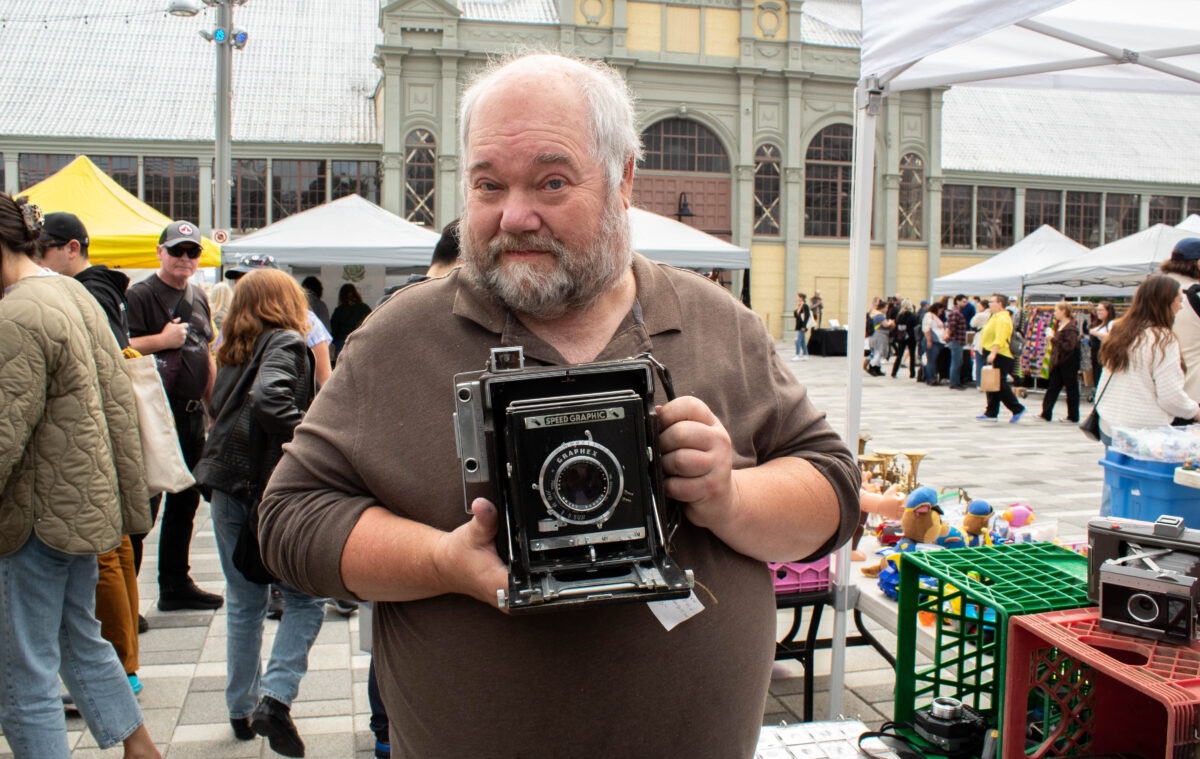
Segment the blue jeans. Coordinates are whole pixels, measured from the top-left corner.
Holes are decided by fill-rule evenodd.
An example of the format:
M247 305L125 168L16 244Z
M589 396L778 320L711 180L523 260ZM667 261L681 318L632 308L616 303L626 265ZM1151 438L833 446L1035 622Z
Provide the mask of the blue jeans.
M16 553L0 559L0 691L0 724L16 759L67 759L69 753L67 733L58 680L60 675L101 749L111 747L129 737L143 723L143 715L113 646L103 639L94 611L98 567L96 555L74 556L52 549L32 535Z
M946 344L950 352L949 381L950 387L955 387L961 384L961 375L963 352L963 348L962 344L955 341L951 341Z
M807 329L801 329L796 332L795 346L796 344L796 355L808 355L806 340Z
M986 359L986 354L976 351L972 351L974 356L974 364L973 371L976 388L981 387L982 377L982 371L985 365Z
M260 652L264 623L269 601L269 586L248 581L233 564L233 555L242 526L246 522L252 506L228 494L214 490L210 509L219 556L226 580L227 644L227 682L225 694L229 716L234 719L250 716L262 696L270 696L289 707L296 696L300 681L307 672L307 656L323 622L325 600L301 593L282 583L277 585L283 595L285 611L277 630L269 661L263 674Z
M937 368L937 359L944 344L935 341L926 345L926 370L925 381L932 384L938 381Z

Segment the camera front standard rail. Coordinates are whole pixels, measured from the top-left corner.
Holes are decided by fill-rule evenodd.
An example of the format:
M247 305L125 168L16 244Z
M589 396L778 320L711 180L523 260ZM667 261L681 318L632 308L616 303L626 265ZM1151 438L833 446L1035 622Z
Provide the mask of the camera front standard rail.
M694 577L672 560L666 547L681 516L679 505L665 500L658 448L658 422L654 407L655 375L666 371L650 357L558 367L524 367L523 350L519 348L493 349L486 370L456 375L454 381L456 445L462 468L466 509L479 496L495 503L501 516L496 549L509 568L509 587L498 591L499 606L515 613L600 603L666 600L688 596Z

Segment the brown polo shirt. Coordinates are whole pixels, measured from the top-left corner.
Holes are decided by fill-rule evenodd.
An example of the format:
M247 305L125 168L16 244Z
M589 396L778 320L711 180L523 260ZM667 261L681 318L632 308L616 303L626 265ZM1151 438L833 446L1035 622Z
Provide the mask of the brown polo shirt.
M446 595L414 602L376 604L374 633L377 677L391 723L393 756L417 759L436 757L674 757L726 759L751 756L761 721L774 647L775 611L771 577L763 563L735 552L708 531L684 522L674 540L677 563L693 570L705 611L667 632L643 603L611 605L513 618L464 596ZM350 596L338 573L344 543L362 511L378 503L398 514L448 531L467 521L452 422L452 375L483 368L491 347L522 345L528 364L565 364L559 353L473 287L458 269L450 275L408 286L375 311L348 341L332 378L321 391L274 474L261 507L261 534L265 560L288 582L315 595ZM597 360L618 359L649 351L671 370L678 394L698 396L721 418L733 441L735 468L750 467L784 455L805 458L827 477L837 494L842 527L822 553L848 538L857 523L859 478L851 454L776 354L759 318L704 277L634 257L638 302Z

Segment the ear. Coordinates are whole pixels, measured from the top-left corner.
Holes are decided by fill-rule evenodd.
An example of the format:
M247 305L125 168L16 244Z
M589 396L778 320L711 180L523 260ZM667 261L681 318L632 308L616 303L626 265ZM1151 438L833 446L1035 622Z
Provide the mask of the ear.
M631 205L632 189L636 159L630 157L623 168L621 181L618 189L624 206L627 210Z

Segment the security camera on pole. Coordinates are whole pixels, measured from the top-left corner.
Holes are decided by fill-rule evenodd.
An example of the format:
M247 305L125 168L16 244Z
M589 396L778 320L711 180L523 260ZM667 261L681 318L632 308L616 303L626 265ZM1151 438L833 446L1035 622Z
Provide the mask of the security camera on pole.
M215 210L213 230L229 230L230 224L232 179L231 174L231 105L232 95L231 84L232 50L244 48L248 37L246 31L233 27L233 6L245 4L246 0L202 0L203 5L217 8L217 25L212 31L201 30L200 34L205 39L216 44L216 48L215 155L213 199ZM172 0L167 8L169 13L181 16L194 16L202 9L196 0Z

